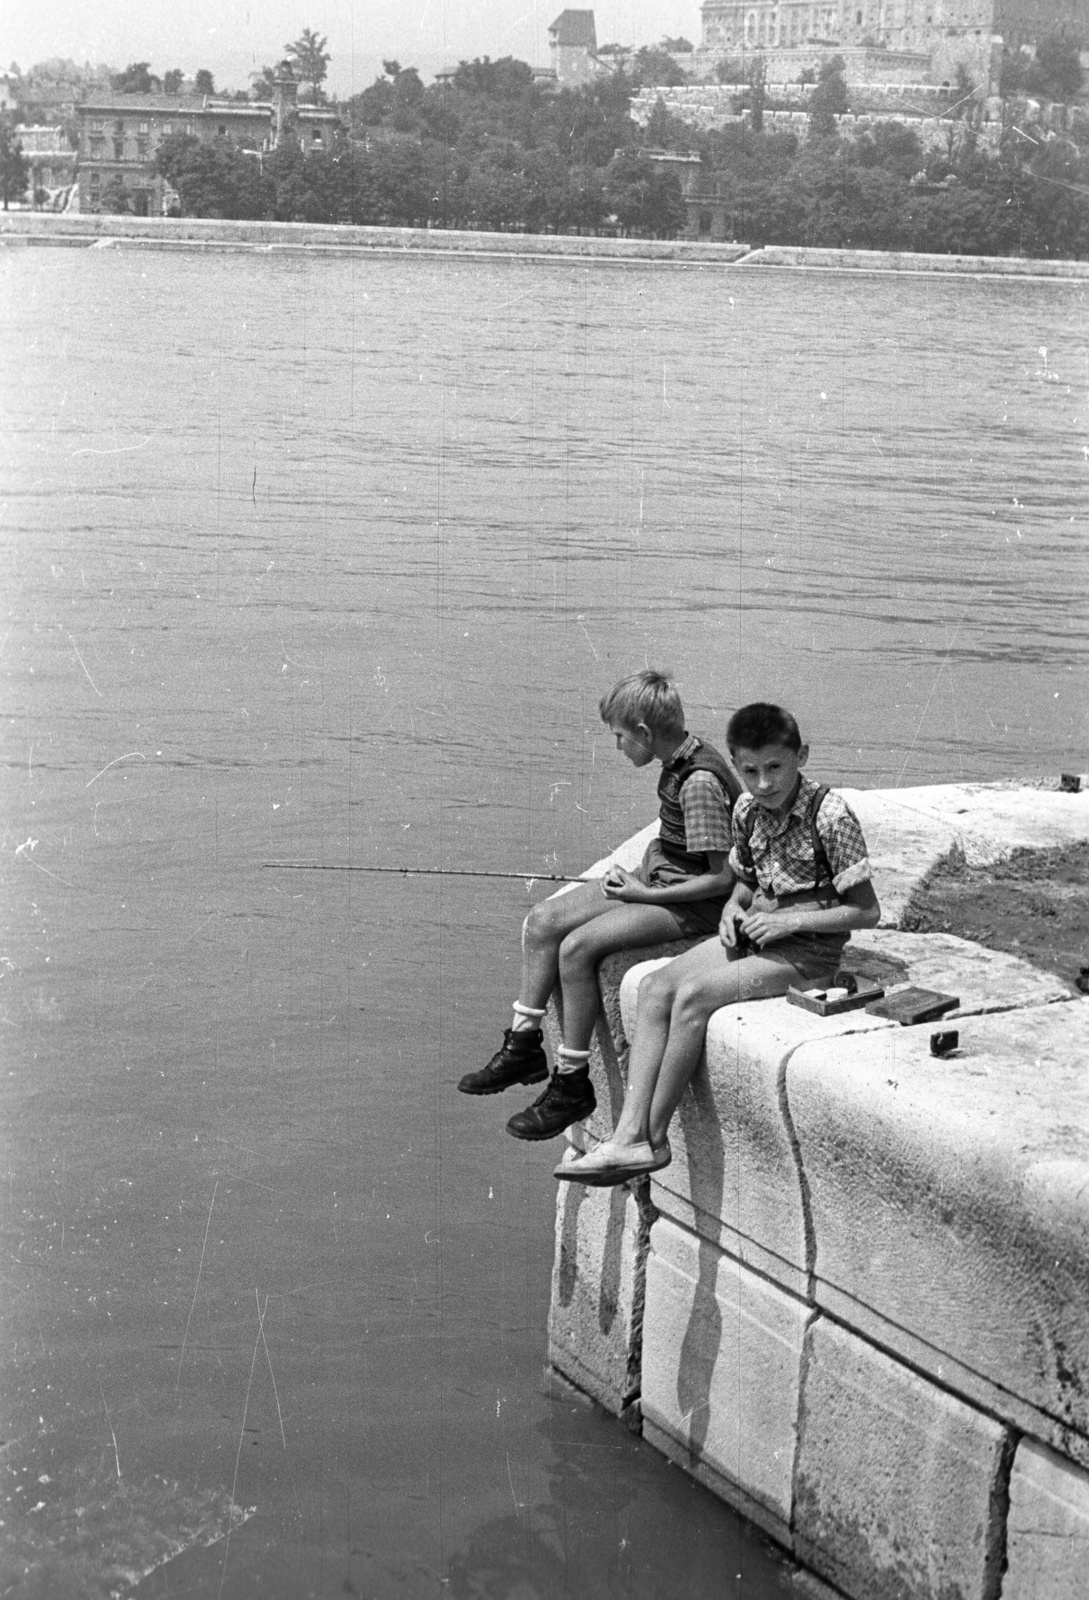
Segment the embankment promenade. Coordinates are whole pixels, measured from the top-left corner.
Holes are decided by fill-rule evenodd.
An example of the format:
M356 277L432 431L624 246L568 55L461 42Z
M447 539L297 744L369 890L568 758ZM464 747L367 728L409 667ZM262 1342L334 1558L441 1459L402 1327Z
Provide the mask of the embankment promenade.
M21 212L0 212L0 247L21 245L114 248L232 249L269 252L304 251L338 254L361 252L479 256L509 256L542 261L580 259L614 263L645 262L694 267L782 267L871 272L905 272L1089 280L1089 262L776 246L753 248L745 244L673 240L625 239L583 235L539 235L435 229L390 228L343 225Z
M1031 786L966 784L891 791L845 791L867 832L883 914L880 928L853 937L846 966L891 990L908 983L958 996L959 1006L939 1023L905 1026L859 1011L825 1019L778 999L723 1009L711 1019L705 1061L671 1125L672 1166L617 1190L559 1185L549 1353L554 1367L769 1533L802 1563L801 1591L856 1600L1084 1600L1089 1594L1089 1001L1026 962L948 935L903 933L898 926L913 885L955 844L977 865L1000 859L1014 849L1089 840L1089 795ZM599 1112L570 1135L581 1149L608 1135L620 1108L638 982L665 953L610 957L600 972L604 1009L592 1056ZM932 1055L931 1033L952 1027L960 1034L954 1056ZM653 827L629 840L610 858L634 866Z

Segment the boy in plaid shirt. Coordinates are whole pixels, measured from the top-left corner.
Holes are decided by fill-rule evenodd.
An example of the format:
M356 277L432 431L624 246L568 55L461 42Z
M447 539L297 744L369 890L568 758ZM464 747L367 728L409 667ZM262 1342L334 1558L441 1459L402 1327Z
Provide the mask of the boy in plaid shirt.
M614 865L603 879L587 882L535 905L524 923L521 987L503 1045L483 1069L463 1075L457 1087L467 1094L491 1095L516 1084L538 1083L549 1077L541 1027L546 1002L559 977L562 994L563 1041L549 1085L532 1105L510 1117L506 1128L515 1137L531 1140L549 1139L595 1111L596 1100L588 1069L589 1047L600 1004L596 969L604 956L615 951L715 932L735 877L726 862L731 846L731 807L743 790L734 769L714 747L686 730L683 707L674 683L650 668L623 679L601 699L599 710L621 753L638 769L661 762L658 790L660 828L634 873Z
M728 748L748 792L737 801L733 814L733 847L728 861L737 879L723 910L718 938L700 944L644 979L640 986L626 1100L613 1138L581 1158L565 1159L555 1177L604 1186L665 1167L671 1158L666 1132L672 1115L701 1058L707 1024L713 1012L725 1005L784 994L789 986L827 985L833 978L852 929L876 926L881 916L858 818L839 794L811 783L801 772L809 754L793 716L778 706L757 702L734 713L728 728Z

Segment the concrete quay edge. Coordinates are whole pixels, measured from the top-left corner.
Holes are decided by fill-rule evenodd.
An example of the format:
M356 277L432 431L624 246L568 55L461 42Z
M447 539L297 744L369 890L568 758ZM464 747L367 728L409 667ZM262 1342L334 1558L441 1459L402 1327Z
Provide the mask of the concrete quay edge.
M0 245L119 246L258 250L303 249L335 253L369 250L379 253L451 253L471 256L512 256L539 261L569 258L700 266L736 266L803 270L1013 277L1052 281L1081 281L1089 276L1089 261L952 255L767 245L756 248L741 242L705 242L693 240L620 239L590 235L544 235L461 230L188 218L141 218L98 214L10 211L0 214Z
M804 1561L814 1591L866 1600L970 1594L988 1600L1086 1600L1089 1590L1064 1558L1089 1542L1089 1006L1048 974L963 940L881 928L853 939L847 964L890 985L910 981L960 994L961 1055L945 1062L929 1056L930 1025L905 1029L877 1018L822 1019L778 1001L718 1012L709 1030L707 1060L670 1131L675 1160L649 1184L653 1209L638 1223L643 1317L636 1360L626 1366L629 1405L637 1382L646 1438ZM997 860L1017 848L1089 839L1087 798L1025 785L971 785L849 794L869 838L879 896L896 873L895 915L936 859L956 842L971 861ZM602 1034L614 1087L602 1098L614 1116L637 983L668 946L601 971L608 1018L594 1045L594 1079L603 1071ZM889 1449L852 1477L850 1437L863 1464L870 1439L909 1426L916 1442L909 1451ZM613 1117L599 1113L587 1130L570 1130L581 1148L608 1133ZM633 865L655 828L649 826L609 857ZM1064 1116L1057 1120L1046 1089L1057 1062L1063 1075ZM784 1329L806 1327L801 1353L784 1355ZM779 1452L779 1466L746 1443L761 1438Z

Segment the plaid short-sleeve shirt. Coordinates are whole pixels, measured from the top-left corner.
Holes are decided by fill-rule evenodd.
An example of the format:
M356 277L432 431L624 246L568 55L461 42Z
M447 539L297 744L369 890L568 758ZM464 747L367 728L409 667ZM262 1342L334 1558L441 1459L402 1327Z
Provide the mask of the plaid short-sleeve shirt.
M693 852L716 852L727 855L731 847L730 813L720 784L713 774L703 769L690 774L680 792L680 803L683 811L687 848Z
M741 880L769 895L780 896L813 888L817 870L808 819L809 802L818 786L802 774L797 798L784 818L777 818L756 803L748 792L735 803L733 815L733 847L728 861ZM826 852L836 890L840 893L872 877L863 833L855 815L841 795L830 789L824 797L816 821L817 831ZM754 810L750 838L746 840L749 809Z

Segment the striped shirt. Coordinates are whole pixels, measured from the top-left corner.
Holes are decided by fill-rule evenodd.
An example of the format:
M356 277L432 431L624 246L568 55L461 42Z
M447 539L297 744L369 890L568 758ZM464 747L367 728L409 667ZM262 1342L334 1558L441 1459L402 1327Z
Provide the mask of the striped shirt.
M777 817L756 803L748 792L736 802L733 815L733 845L728 862L738 877L750 887L758 887L764 894L779 896L813 889L817 871L808 818L809 801L818 786L802 774L796 799L785 817ZM841 795L829 789L817 815L816 826L832 872L834 888L840 893L872 878L864 837L856 816ZM753 810L750 839L746 840L749 810Z

